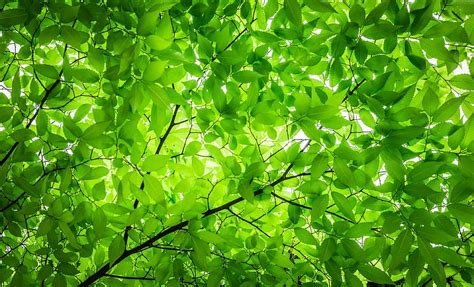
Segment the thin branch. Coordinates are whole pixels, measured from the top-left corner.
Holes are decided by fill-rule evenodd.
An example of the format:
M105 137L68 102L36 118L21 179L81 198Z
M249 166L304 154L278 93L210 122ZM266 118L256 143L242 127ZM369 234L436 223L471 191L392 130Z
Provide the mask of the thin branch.
M117 278L121 279L134 280L143 280L152 281L156 280L155 278L145 277L141 277L123 276L111 274L106 274L103 276L108 277Z

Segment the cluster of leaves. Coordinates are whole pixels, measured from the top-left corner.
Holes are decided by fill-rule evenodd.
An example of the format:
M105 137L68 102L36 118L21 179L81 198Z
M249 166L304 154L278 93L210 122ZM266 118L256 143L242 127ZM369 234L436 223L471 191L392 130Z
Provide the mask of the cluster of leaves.
M473 72L474 4L464 0L348 0L338 1L308 0L102 0L2 0L0 4L0 76L0 284L15 286L88 286L153 286L206 285L253 286L257 285L358 286L365 284L464 286L474 283L472 243L474 162Z

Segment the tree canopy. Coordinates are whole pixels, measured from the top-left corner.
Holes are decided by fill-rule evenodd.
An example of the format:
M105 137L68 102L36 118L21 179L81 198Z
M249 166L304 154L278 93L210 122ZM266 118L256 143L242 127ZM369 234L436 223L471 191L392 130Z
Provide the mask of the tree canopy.
M338 1L300 0L1 0L0 11L0 286L343 286L465 286L474 284L473 254L474 192L474 60L474 3L467 0L344 0Z

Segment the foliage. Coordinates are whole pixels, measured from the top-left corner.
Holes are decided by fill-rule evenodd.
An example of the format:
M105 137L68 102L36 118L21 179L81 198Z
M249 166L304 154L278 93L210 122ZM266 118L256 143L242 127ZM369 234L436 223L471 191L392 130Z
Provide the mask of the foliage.
M341 1L299 0L136 0L78 1L2 0L0 4L1 57L0 130L0 284L15 286L88 286L176 286L183 285L216 286L293 285L316 286L356 286L381 284L455 286L474 284L472 245L474 161L473 71L474 5L466 0L347 0Z

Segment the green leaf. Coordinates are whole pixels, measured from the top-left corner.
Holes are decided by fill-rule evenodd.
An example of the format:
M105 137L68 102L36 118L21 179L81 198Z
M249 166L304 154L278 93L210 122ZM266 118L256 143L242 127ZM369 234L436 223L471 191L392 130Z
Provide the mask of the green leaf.
M338 12L331 6L331 4L326 1L322 0L304 0L304 4L313 10L318 12L329 13L334 13Z
M427 66L427 62L424 58L414 55L407 55L407 57L411 63L419 69L421 70L425 70Z
M52 65L41 64L37 64L33 66L36 72L46 77L53 79L58 79L59 75L59 74L55 67L51 66Z
M405 261L406 256L407 256L414 241L414 237L411 232L407 229L405 229L399 234L394 243L392 247L391 252L392 259L390 265L390 269L396 269L399 265Z
M167 164L169 159L169 156L161 155L151 155L146 158L143 162L142 167L144 171L148 172L157 171L164 168Z
M148 64L148 65L143 73L143 78L144 80L149 82L153 82L157 80L162 76L165 71L165 69L167 66L167 62L165 61L153 61Z
M137 33L140 35L147 35L152 33L156 27L157 20L159 15L159 11L151 11L146 13L140 17L139 18L137 29Z
M417 241L419 246L420 252L424 259L428 263L429 270L434 282L439 286L444 286L446 283L446 276L445 271L434 251L430 244L419 237L417 237Z
M367 265L362 265L358 267L359 272L366 278L370 281L373 282L380 284L393 284L393 282L389 276L384 272L378 268L373 266Z
M349 13L350 20L360 25L361 27L364 23L365 19L365 12L364 8L360 5L359 4L356 4L352 5L350 10Z
M328 206L329 202L329 195L325 194L320 196L313 202L311 214L312 218L313 221L322 216L325 212Z
M424 268L425 262L422 255L421 254L419 248L418 248L409 256L408 265L409 267L407 275L407 283L408 283L412 285L417 285L418 281L418 277L419 277Z
M454 216L456 218L462 221L462 222L466 222L472 224L474 223L474 219L472 215L474 211L474 207L468 205L457 203L456 204L452 204L448 205L448 209Z
M438 110L433 114L433 120L436 122L442 122L447 120L455 113L459 110L459 106L464 102L465 97L456 97L458 98L453 98L449 100L442 104Z
M472 76L473 75L465 74L460 74L452 77L449 81L453 86L461 89L468 90L474 90L474 80Z
M392 34L397 28L397 27L391 24L385 23L379 23L381 24L376 24L366 29L362 34L364 36L370 39L377 40L382 39L387 37L387 35Z
M439 99L437 94L432 88L428 88L425 93L423 97L422 105L425 111L430 115L432 115L437 109L439 105Z
M295 234L298 239L302 242L306 244L315 245L317 242L313 235L307 230L302 228L295 228Z
M125 242L123 236L119 235L112 240L112 241L109 247L108 252L109 263L112 264L118 259L119 259L125 250Z
M318 180L321 176L327 170L328 166L329 158L327 154L323 153L319 153L314 159L312 163L311 170L311 176L312 180Z
M347 162L341 158L335 158L334 161L334 170L339 180L346 185L354 188L357 186L354 175L352 171L349 167Z
M262 77L262 75L256 72L252 71L244 70L246 71L239 71L233 74L233 78L238 82L243 83L249 83L254 81Z
M16 25L24 23L27 19L28 18L28 14L26 10L24 9L6 9L8 10L4 10L0 11L0 27L3 27L7 28Z
M343 214L353 220L354 220L354 216L352 211L352 207L348 199L343 195L337 192L332 192L331 195L336 205Z
M198 141L192 141L194 142L190 142L186 147L184 151L184 155L186 156L190 156L194 155L200 151L202 146L202 144Z
M97 239L101 238L105 235L107 223L107 218L103 210L100 207L95 210L93 217L93 222L94 232Z
M0 106L0 123L3 123L9 120L10 120L13 115L13 108L8 106Z
M73 77L74 77L78 80L85 83L94 83L99 81L99 76L96 72L89 69L75 68L77 69L72 69L71 74L72 72Z
M219 54L217 57L221 63L228 65L234 65L242 62L246 59L244 54L240 53L236 50L228 50L220 53Z
M473 195L474 195L474 186L471 185L473 184L470 184L468 179L461 179L461 181L456 184L451 190L449 194L449 198L448 198L450 203L458 203L463 201Z
M42 236L47 234L50 230L52 230L55 225L55 224L54 220L48 217L47 217L43 219L39 225L38 228L36 235L38 236Z
M390 2L391 1L386 0L382 0L380 4L375 7L367 16L366 18L365 25L369 25L377 22L382 16L385 12Z
M318 252L318 258L322 261L320 262L325 262L329 260L335 252L336 250L336 242L333 238L329 237L322 242Z
M434 247L433 249L437 257L451 265L455 266L464 267L469 267L469 263L460 255L456 252L450 249L445 247L440 246L438 247Z
M430 56L438 59L443 61L455 63L455 60L450 52L446 49L444 45L444 41L440 39L435 39L431 40L427 39L420 39L420 43L423 50Z
M296 26L299 27L302 25L302 19L301 8L300 3L296 0L284 0L284 10L288 20Z
M345 235L349 238L362 238L360 237L371 235L372 233L371 229L373 225L373 223L367 222L363 222L365 223L361 223L354 225L350 228L348 230Z
M35 137L36 136L34 132L28 129L24 128L23 129L19 129L10 134L11 137L17 142L23 142L28 141Z
M315 106L310 108L307 114L309 118L317 120L321 120L330 118L335 115L339 114L339 109L337 106L329 105L317 105Z
M345 251L349 254L350 258L355 260L359 262L364 262L365 258L364 252L361 248L358 243L357 244L354 240L344 239L342 241L342 245Z
M291 204L288 207L288 216L290 220L293 224L297 224L300 219L301 214L302 212L301 207Z
M417 165L414 169L410 171L407 178L413 182L417 182L422 181L436 173L442 164L441 162L421 162L421 163Z

